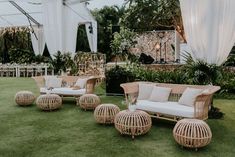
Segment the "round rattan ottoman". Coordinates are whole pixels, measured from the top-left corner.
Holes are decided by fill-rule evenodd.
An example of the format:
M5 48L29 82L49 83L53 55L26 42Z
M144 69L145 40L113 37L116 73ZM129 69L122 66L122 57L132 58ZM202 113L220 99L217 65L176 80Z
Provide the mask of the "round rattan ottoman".
M81 108L85 110L94 110L101 102L100 98L96 95L94 94L86 94L82 95L78 100L77 98L77 105L80 105Z
M117 114L114 121L115 125L115 128L122 134L127 135L131 135L133 140L134 138L134 136L141 135L142 135L148 132L150 129L152 125L152 123L150 115L143 111L138 110L132 111L127 110L123 110Z
M173 130L173 136L177 143L185 147L194 148L196 149L207 145L210 143L212 136L212 135L211 131L209 127L203 120L193 119L183 119L179 121L178 121Z
M62 106L62 99L59 95L53 94L44 94L46 95L41 95L37 98L36 103L39 108L45 111L50 111L58 109Z
M18 105L23 106L27 106L32 105L35 99L35 97L33 93L29 91L20 91L16 93L15 97L15 101Z
M94 117L97 123L104 124L112 124L114 123L114 119L117 113L121 111L120 110L119 107L113 104L100 104L102 105L98 105L95 109L94 113Z

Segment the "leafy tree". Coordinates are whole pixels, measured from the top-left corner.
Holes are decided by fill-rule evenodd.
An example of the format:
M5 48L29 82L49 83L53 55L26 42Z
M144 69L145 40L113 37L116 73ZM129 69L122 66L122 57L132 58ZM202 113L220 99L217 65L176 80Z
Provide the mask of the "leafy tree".
M175 29L181 36L184 41L186 41L185 39L183 25L181 14L180 5L179 0L126 0L126 5L129 6L129 7L126 12L122 19L122 23L126 26L131 29L135 29L137 31L149 31L153 30L170 29Z
M110 47L110 43L113 38L112 26L119 25L120 18L123 16L125 8L124 7L110 6L112 7L105 6L104 8L97 10L99 9L97 9L91 12L97 21L98 27L98 51L106 54L107 58L106 58L108 62L112 57L112 54L111 56L112 51Z
M128 49L132 47L135 42L134 39L135 39L136 33L128 29L121 28L120 33L116 32L115 34L114 32L114 38L111 42L110 46L111 48L113 53L111 54L115 55L124 56L128 54Z

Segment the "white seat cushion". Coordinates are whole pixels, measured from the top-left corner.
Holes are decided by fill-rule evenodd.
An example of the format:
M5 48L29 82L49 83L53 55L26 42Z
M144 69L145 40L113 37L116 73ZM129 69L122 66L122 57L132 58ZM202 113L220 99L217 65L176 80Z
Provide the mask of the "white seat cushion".
M142 110L149 112L153 112L165 114L175 116L185 117L192 118L194 117L194 108L192 107L187 106L179 104L178 102L169 102L171 101L165 102L155 102L147 100L138 100L136 104L137 105L136 108Z
M40 93L47 93L49 90L45 87L41 87L40 89Z
M160 87L154 86L151 94L149 100L152 101L160 102L164 102L168 101L169 96L172 89L170 88Z
M195 101L197 96L203 92L203 91L202 89L190 88L186 88L179 100L179 102L178 100L179 104L185 105L188 106L194 106Z
M55 88L51 90L52 91L45 89L47 88L40 88L40 93L45 93L49 92L50 93L62 95L66 95L77 96L82 95L86 93L86 89L73 90L72 88Z
M154 85L150 84L142 83L139 84L139 89L138 98L136 99L140 100L144 100L149 99L150 96L152 92Z

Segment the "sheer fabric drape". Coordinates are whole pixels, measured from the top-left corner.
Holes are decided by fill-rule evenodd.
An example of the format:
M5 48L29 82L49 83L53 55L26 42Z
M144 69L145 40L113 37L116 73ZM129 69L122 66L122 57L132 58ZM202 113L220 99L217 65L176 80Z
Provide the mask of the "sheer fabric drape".
M192 56L196 60L202 60L210 64L214 64L221 65L227 58L235 42L235 17L234 19L235 11L235 0L180 0L180 3L183 20L185 32L188 44L191 49Z
M77 30L80 23L81 24L87 24L85 25L92 23L93 31L91 34L88 29L86 29L88 37L89 44L91 49L91 51L97 52L97 26L96 22L93 18L89 11L86 7L84 3L76 3L70 6L71 5L63 5L62 0L43 0L43 13L44 21L43 19L44 33L48 49L52 57L58 51L75 53L76 49Z
M41 26L33 26L33 32L30 33L31 37L31 40L33 48L35 55L39 55L38 54L42 55L45 47L45 40L44 36L43 27Z

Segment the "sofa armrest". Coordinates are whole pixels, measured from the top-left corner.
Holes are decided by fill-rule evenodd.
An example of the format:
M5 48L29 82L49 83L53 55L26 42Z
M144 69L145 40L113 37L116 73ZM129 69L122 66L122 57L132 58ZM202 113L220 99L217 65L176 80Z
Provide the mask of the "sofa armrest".
M124 83L120 85L123 89L124 90L124 94L126 101L127 102L128 102L128 98L133 97L131 98L136 98L137 100L139 89L138 82L133 82L129 83Z
M204 120L208 119L209 106L210 106L212 99L213 94L202 94L198 96L197 96L196 100L194 104L194 114L195 118L199 119Z

